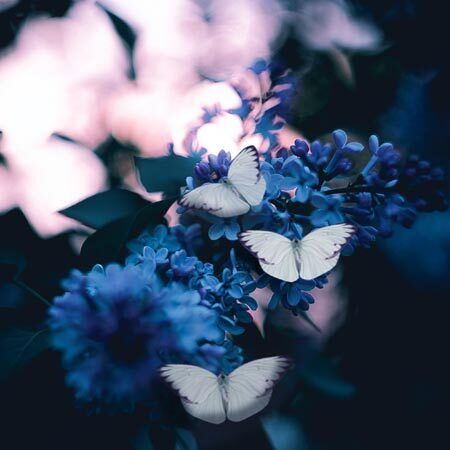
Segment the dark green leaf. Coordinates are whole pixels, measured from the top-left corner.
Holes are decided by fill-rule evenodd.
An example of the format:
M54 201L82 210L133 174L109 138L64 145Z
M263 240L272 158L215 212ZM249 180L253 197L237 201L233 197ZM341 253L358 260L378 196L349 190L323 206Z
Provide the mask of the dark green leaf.
M351 383L343 379L339 374L336 366L328 359L321 356L317 356L311 360L309 364L302 370L302 377L309 385L322 392L328 395L336 397L348 397L354 394L355 388Z
M123 256L126 244L129 240L138 235L146 227L159 224L163 222L164 215L176 199L171 198L154 203L150 203L135 214L124 217L108 224L91 235L84 243L80 254L84 268L89 268L96 264L105 264L111 262L119 262Z
M25 268L26 264L25 256L12 249L2 249L0 253L0 281L12 282L18 278Z
M49 348L50 344L50 336L49 329L44 329L37 331L32 331L13 328L8 328L0 331L0 381L4 381L14 372L21 369L35 357L43 351Z
M135 158L135 163L142 183L148 192L162 192L172 194L178 194L180 187L185 186L186 182L186 177L193 175L195 166L198 161L197 159L184 157L172 154L168 156L159 158Z
M113 188L90 197L59 212L66 216L76 220L90 227L97 229L102 227L116 220L137 212L149 203L136 193L123 189Z

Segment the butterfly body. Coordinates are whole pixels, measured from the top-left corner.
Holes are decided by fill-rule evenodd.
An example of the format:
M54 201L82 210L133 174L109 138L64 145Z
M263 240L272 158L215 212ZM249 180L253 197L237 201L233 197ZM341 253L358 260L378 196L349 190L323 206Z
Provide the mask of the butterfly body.
M265 408L269 402L274 385L290 365L290 361L286 358L277 356L255 360L236 369L228 375L222 374L218 376L204 369L195 366L170 364L161 368L161 375L167 381L179 392L182 404L186 411L193 416L205 421L216 424L224 422L227 418L232 421L237 422L245 419Z

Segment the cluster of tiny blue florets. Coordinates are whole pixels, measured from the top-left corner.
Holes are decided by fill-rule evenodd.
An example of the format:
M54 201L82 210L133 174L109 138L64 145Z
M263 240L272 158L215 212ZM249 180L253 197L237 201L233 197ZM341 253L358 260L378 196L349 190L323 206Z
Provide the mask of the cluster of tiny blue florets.
M202 211L188 210L179 206L179 225L172 227L160 225L146 231L128 244L129 253L124 265L95 266L88 274L74 272L64 285L66 294L56 298L50 310L49 325L53 333L53 345L61 351L68 372L67 380L81 400L114 404L133 403L152 399L152 387L158 382L157 369L164 363L190 363L215 371L229 373L243 362L242 350L232 342L232 337L243 333L258 305L253 295L256 288L269 288L272 293L268 308L274 309L281 305L296 315L304 315L314 301L311 291L327 284L327 274L308 281L300 279L289 284L263 273L256 259L238 244L238 232L251 229L274 231L290 238L301 238L313 229L340 223L351 223L357 230L342 250L342 254L350 255L359 247L369 247L378 236L390 236L396 223L410 228L419 212L446 209L446 203L442 192L443 172L415 156L406 159L389 143L380 143L376 136L369 137L368 150L359 142L349 142L346 132L334 130L332 143L311 142L297 139L289 149L279 146L276 132L283 124L283 110L292 91L288 73L282 73L258 99L249 98L236 87L243 103L239 111L229 111L248 121L269 145L261 154L260 169L266 183L266 192L261 203L242 216L223 219ZM187 192L205 183L220 183L227 177L232 158L225 150L210 156L204 148L194 148L196 128L186 139L189 154L201 160L186 181ZM270 67L260 60L251 68L256 76L266 77ZM218 106L204 112L202 123L206 123L222 112Z
M196 255L196 250L192 244L193 237L198 236L199 228L198 224L187 226L178 225L169 229L163 225L159 225L151 232L146 232L137 239L129 243L130 255L126 261L129 266L135 264L143 268L146 274L157 274L159 278L168 283L173 282L183 283L187 288L196 291L200 296L203 305L216 311L218 315L218 325L222 331L235 335L243 333L244 329L239 323L243 324L253 322L248 310L256 310L256 302L250 295L257 287L250 273L237 269L233 250L226 263L218 272L211 262L202 262ZM192 236L188 250L181 243L186 243L186 235Z
M310 143L298 138L289 149L279 148L262 154L260 163L261 173L266 182L266 191L262 203L242 216L224 219L202 212L179 210L183 215L196 214L199 220L209 223L208 236L213 241L226 238L234 246L240 231L251 229L260 229L272 231L291 237L295 235L299 238L313 229L346 222L355 226L356 232L342 250L343 255L351 255L357 247L369 247L379 235L384 237L391 236L395 223L409 228L414 222L419 211L443 210L447 206L441 189L443 184L443 172L414 156L404 159L391 143L380 144L376 135L369 137L368 152L360 142L349 142L347 135L343 130L337 130L332 133L333 143L323 144L317 141ZM273 295L268 308L274 308L280 303L295 314L307 310L314 300L309 291L317 287L322 287L327 281L326 275L310 281L299 280L293 283L282 282L262 273L254 259L240 253L244 259L237 264L248 269L248 273L258 273L258 287L270 286ZM194 177L188 179L188 190L207 182L220 183L227 174L232 159L229 153L222 151L217 156L209 155L207 159L197 164Z
M211 264L203 264L194 256L188 256L177 235L189 235L193 229L168 229L162 225L129 244L132 251L124 266L113 264L104 267L97 265L86 275L75 270L64 283L65 295L56 298L50 310L49 326L51 327L54 347L62 351L64 365L68 371L67 380L80 400L91 403L100 402L111 405L131 405L136 402L151 401L152 389L159 379L157 369L166 363L184 363L197 365L217 373L228 373L242 362L242 351L225 338L224 329L235 327L228 315L243 317L244 310L227 303L226 299L239 297L245 305L243 277L235 274L226 274L220 287ZM215 303L224 301L223 308Z

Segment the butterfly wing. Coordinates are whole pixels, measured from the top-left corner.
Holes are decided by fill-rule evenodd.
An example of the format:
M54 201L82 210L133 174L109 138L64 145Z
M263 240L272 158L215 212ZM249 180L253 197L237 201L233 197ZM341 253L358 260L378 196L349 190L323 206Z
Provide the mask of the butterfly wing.
M342 247L354 233L355 229L352 225L346 224L338 224L317 229L308 234L301 240L297 251L300 264L300 277L305 280L311 280L333 269L336 265L340 255L340 251Z
M263 271L275 278L290 282L296 281L300 276L297 267L296 258L296 254L291 240L277 233L266 231L254 230L251 230L240 233L239 238L241 243L245 247L258 258L260 264Z
M216 216L225 218L244 214L249 211L250 206L244 201L234 192L233 188L225 183L206 183L201 186L185 194L180 201L180 204L186 207L204 210Z
M256 360L243 365L232 372L227 378L226 391L227 389L227 415L228 419L234 422L239 422L257 413L266 407L270 400L273 388L275 384L281 377L291 364L289 359L281 356L275 356Z
M210 423L217 424L224 422L226 417L222 396L217 377L212 373L202 368L190 365L169 364L160 369L161 376L179 393L183 406L188 413L195 417Z
M233 160L229 168L228 174L228 178L233 187L234 187L250 206L256 206L260 204L263 198L266 187L265 179L260 174L259 156L255 146L250 146L243 149Z

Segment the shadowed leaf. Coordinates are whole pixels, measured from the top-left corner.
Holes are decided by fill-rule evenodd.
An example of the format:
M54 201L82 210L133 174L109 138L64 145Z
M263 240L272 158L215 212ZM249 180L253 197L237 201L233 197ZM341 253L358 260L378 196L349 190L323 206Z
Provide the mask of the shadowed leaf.
M135 214L130 215L110 223L101 228L90 236L84 243L80 255L82 262L84 268L89 268L96 264L105 264L113 261L118 262L123 256L126 243L148 226L155 225L162 223L164 215L177 198L171 198L153 203L149 203Z
M302 377L309 385L326 394L335 397L349 397L355 393L355 387L349 382L344 379L340 376L336 367L329 359L321 356L317 356L311 360L309 364L305 366L302 372Z
M0 382L5 380L14 372L24 367L35 357L43 351L49 348L50 344L50 334L49 329L44 329L37 331L24 330L16 328L8 328L0 331Z
M116 220L137 212L149 203L136 193L123 189L114 188L107 191L101 192L65 209L60 211L61 214L76 220L90 227L97 229L102 227Z
M164 192L172 195L179 193L179 189L186 184L186 177L193 175L194 169L198 160L194 158L181 156L172 154L161 158L135 158L135 163L142 183L148 192Z

